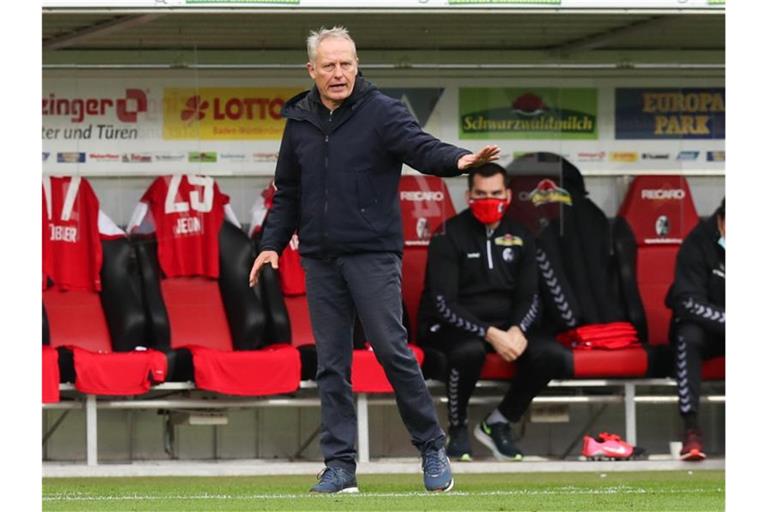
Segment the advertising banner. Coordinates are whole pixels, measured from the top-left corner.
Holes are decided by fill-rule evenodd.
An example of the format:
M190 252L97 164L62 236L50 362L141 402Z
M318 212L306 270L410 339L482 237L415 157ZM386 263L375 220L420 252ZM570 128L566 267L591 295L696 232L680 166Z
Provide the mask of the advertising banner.
M459 91L460 139L521 139L596 140L598 136L597 115L597 88L461 88Z
M84 77L44 76L42 102L42 163L44 174L80 174L94 176L149 176L172 173L195 173L216 175L273 176L285 122L279 115L286 101L311 85L310 79L268 80L251 78L189 77L171 72L144 78ZM436 84L434 79L414 79L382 84L381 92L402 101L425 131L448 143L475 150L489 143L500 145L502 166L526 152L545 151L561 154L587 173L700 172L721 173L725 167L723 88L618 88L610 86L546 88L535 84L525 87L469 87L471 80L447 78ZM689 130L688 134L674 138L667 135L674 130ZM694 132L706 129L711 133L705 139ZM654 135L658 128L666 133Z
M725 139L725 88L617 88L615 94L615 139Z
M163 102L163 139L171 140L281 140L285 122L280 113L286 101L303 90L300 88L165 88Z

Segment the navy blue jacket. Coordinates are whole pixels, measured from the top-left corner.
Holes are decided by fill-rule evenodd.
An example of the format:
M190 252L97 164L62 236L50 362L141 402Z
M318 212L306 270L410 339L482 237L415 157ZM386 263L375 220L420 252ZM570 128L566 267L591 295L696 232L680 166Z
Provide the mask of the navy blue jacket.
M424 132L402 103L385 95L369 82L358 75L352 95L332 113L322 105L316 87L289 100L281 113L287 120L281 144L275 177L276 192L260 243L260 250L282 251L297 229L300 241L299 251L303 256L321 258L361 252L402 252L403 242L398 187L403 162L422 172L442 176L455 176L461 174L457 167L458 159L469 151L444 143Z

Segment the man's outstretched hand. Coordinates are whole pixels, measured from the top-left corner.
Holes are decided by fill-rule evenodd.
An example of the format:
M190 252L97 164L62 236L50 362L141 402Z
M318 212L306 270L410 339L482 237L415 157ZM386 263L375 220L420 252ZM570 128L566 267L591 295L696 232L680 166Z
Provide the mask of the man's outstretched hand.
M252 287L256 286L261 268L268 263L275 269L278 269L278 255L276 251L265 250L258 255L251 270L249 280L249 285Z
M458 169L463 171L472 168L477 167L492 161L498 160L500 152L500 148L495 145L487 145L475 153L462 156L458 161L457 165Z

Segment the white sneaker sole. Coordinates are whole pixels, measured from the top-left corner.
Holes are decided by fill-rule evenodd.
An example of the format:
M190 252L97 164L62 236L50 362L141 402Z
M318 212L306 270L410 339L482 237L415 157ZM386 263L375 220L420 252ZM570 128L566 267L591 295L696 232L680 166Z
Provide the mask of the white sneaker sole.
M326 495L349 494L355 494L359 493L359 487L349 487L336 492L323 492L311 490L310 491L311 494Z
M430 489L426 490L431 493L446 493L450 491L454 488L455 480L452 478L449 484L446 488L442 489L428 490Z
M515 462L524 460L522 455L515 457L510 457L503 454L497 449L491 437L489 436L481 429L480 424L479 424L474 427L473 433L474 437L482 444L492 451L493 454L496 459L502 461L511 461Z

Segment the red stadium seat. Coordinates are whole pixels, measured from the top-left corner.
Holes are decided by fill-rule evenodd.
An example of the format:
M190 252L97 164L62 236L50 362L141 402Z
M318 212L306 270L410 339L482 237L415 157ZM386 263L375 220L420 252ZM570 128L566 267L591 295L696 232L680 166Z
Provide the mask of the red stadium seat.
M99 209L98 200L86 178L45 178L43 209L43 247L44 277L43 305L50 347L44 347L45 400L58 400L58 377L54 365L59 358L56 348L73 352L75 388L84 393L103 395L132 395L144 393L154 384L165 381L167 364L165 354L152 349L144 336L145 318L136 269L130 266L132 250L124 234Z
M405 308L410 325L406 326L411 334L412 340L417 330L417 312L424 284L428 248L431 235L439 229L444 222L456 214L448 188L440 177L408 175L401 177L399 189L404 238L403 267L403 278L402 285Z
M248 287L248 276L253 258L252 247L245 233L219 213L219 220L210 224L209 214L215 214L216 200L213 209L196 209L193 194L205 198L205 191L183 190L180 184L175 199L192 205L188 216L199 220L185 222L185 226L209 225L215 239L208 239L202 251L181 251L174 241L161 239L174 236L162 228L152 237L143 239L137 246L146 293L152 306L150 311L151 325L157 344L178 351L188 350L191 354L195 385L201 389L232 395L255 396L289 393L298 390L300 379L300 361L297 349L287 344L268 344L265 339L266 317L260 290ZM163 198L158 196L160 204L152 204L151 195L144 195L149 207L143 210L150 212L156 228L172 220L163 217L177 212L162 209ZM206 270L206 275L196 271L181 272L173 277L168 277L167 267L163 267L159 255L164 249L166 261L180 262L175 268L188 268L194 264ZM141 226L141 215L134 217L135 225ZM205 186L213 186L213 181L198 180ZM214 263L204 258L217 258ZM222 195L225 205L229 199Z
M683 176L641 176L634 179L621 206L614 227L614 240L617 254L621 261L623 290L634 323L639 324L647 330L647 340L651 345L664 346L669 344L668 335L671 313L664 303L666 294L673 281L677 253L683 240L699 221L687 181ZM719 380L724 378L724 357L705 362L702 372L705 379Z
M664 298L674 278L675 259L683 239L696 225L699 220L686 179L681 176L641 176L634 179L620 208L614 229L619 238L631 236L636 249L634 273L647 327L647 340L651 345L666 344L671 313L664 305Z

